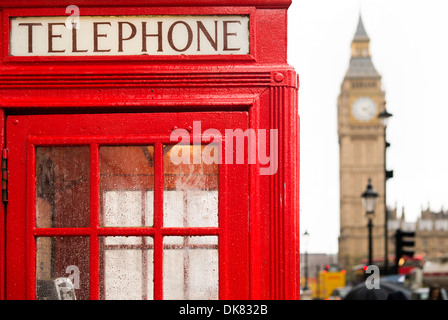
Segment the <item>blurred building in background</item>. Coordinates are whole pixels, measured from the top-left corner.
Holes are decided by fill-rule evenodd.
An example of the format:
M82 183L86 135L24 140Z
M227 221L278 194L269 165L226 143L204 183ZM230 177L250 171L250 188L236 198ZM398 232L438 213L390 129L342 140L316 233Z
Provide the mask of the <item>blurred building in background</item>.
M367 217L361 201L361 196L370 178L373 187L379 195L373 221L372 244L375 263L381 263L385 256L385 219L386 213L385 200L386 180L388 176L385 163L385 154L388 144L385 135L385 129L378 116L385 108L385 93L382 88L381 77L372 62L370 51L370 41L360 16L351 46L351 54L349 66L342 83L338 102L338 122L340 185L340 228L338 258L339 267L346 269L350 273L357 266L366 262L368 254L368 238ZM406 221L404 208L399 216L396 208L388 208L388 244L389 268L392 268L395 251L395 234L398 229L415 232L414 256L430 259L448 256L448 210L442 209L438 212L431 211L428 205L428 209L422 209L420 217L414 222Z
M439 258L443 256L448 256L448 210L441 209L440 211L432 211L428 208L421 210L421 214L415 222L406 221L404 208L399 218L395 209L390 211L389 230L390 241L393 250L393 237L397 229L400 229L404 231L415 231L415 247L413 248L416 256L420 256L428 260Z
M369 179L379 195L373 222L373 256L384 255L384 249L385 209L384 205L385 175L385 130L378 116L385 106L385 95L381 83L381 76L377 71L372 63L370 51L370 40L367 34L360 15L358 25L351 46L351 56L349 66L341 86L341 90L338 99L338 132L340 155L340 228L338 261L343 268L350 268L367 256L368 248L368 238L367 219L361 200L361 195L365 189Z

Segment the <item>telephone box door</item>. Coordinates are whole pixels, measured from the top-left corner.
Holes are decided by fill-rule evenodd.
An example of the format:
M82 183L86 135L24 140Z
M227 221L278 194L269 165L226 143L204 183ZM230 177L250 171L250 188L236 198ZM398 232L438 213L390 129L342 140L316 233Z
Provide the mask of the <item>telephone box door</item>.
M248 129L248 116L247 112L219 112L193 113L31 115L7 117L7 138L9 181L9 203L7 208L6 295L8 299L249 299L248 190L248 165L221 161L224 154L233 154L235 150L227 148L226 138L224 129Z

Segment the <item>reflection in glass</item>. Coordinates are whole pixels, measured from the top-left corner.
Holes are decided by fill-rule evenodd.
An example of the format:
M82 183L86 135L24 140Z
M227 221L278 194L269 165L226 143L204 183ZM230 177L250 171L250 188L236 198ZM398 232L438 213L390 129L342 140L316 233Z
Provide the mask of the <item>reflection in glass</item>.
M164 146L164 150L170 150L164 153L163 162L164 181L163 206L164 211L163 224L166 227L218 227L218 164L214 162L205 161L201 155L204 150L204 146L198 145L175 145L173 146ZM173 161L173 159L184 159L181 161Z
M79 227L88 227L90 219L90 151L89 146L72 146L68 147L36 147L35 185L36 195L35 203L36 217L36 226L40 228L49 228L54 227L58 228Z
M52 300L76 298L78 300L85 300L89 299L89 237L36 237L36 299L41 300ZM72 285L74 290L70 290L70 285Z
M100 288L102 299L113 300L144 300L153 299L154 284L153 283L153 239L150 237L137 237L108 236L100 238L100 268L101 272L100 279Z
M173 236L171 237L164 237L163 266L163 295L164 299L171 300L177 299L186 300L207 300L219 298L218 248L218 236Z
M99 153L100 182L101 208L102 217L100 219L100 225L106 227L124 227L153 226L153 216L154 164L154 146L101 146Z

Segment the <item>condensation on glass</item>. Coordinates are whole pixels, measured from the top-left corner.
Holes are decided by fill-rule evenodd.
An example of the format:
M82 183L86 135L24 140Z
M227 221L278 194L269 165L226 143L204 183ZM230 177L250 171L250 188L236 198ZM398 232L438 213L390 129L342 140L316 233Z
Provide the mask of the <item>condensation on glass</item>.
M128 227L153 226L154 190L154 146L101 146L99 151L100 189L100 226L109 227Z
M205 156L203 152L205 146L197 145L168 145L163 148L170 151L164 154L163 162L164 178L163 206L164 212L163 223L164 227L218 227L218 164L214 162L207 164Z
M163 266L163 293L164 299L171 300L192 300L215 299L219 299L218 244L218 236L172 236L170 237L164 237Z
M98 261L99 299L155 299L155 292L163 292L163 299L219 299L219 220L218 163L206 161L201 156L205 146L197 145L163 145L161 153L157 156L153 145L133 146L98 146L98 161L98 180L92 186L98 185L99 212L90 212L91 172L90 146L50 147L36 147L36 201L36 228L49 228L58 232L72 228L87 228L84 236L36 236L36 299L70 297L69 286L73 287L73 299L89 299L90 285L90 261ZM161 181L159 192L163 192L163 201L155 207L155 181ZM48 293L48 284L57 284L63 295L56 296ZM98 237L98 255L89 251L92 241L91 237ZM91 214L98 215L98 226L90 226ZM163 171L155 171L157 158L162 162ZM177 161L176 157L182 156L183 161Z
M154 270L153 255L154 246L152 237L141 237L131 236L129 237L115 236L100 237L100 270L102 270L100 280L100 291L101 299L112 300L149 300L154 298L154 285L153 277Z
M84 300L89 299L90 285L90 275L89 264L90 254L88 237L75 236L69 237L58 236L56 237L36 237L36 300Z
M90 220L90 150L89 146L73 146L69 147L36 147L36 154L35 179L35 191L36 227L43 228L63 228L88 227Z
M197 145L165 145L164 149L163 168L164 177L163 184L163 227L182 228L207 227L219 227L218 210L218 164L206 158L204 152L205 146ZM219 299L218 236L171 236L163 239L163 293L164 299Z
M39 228L76 228L89 227L90 223L90 146L71 146L69 147L36 147L35 154L35 225ZM89 238L77 236L68 237L60 236L36 237L36 299L89 299L89 258Z

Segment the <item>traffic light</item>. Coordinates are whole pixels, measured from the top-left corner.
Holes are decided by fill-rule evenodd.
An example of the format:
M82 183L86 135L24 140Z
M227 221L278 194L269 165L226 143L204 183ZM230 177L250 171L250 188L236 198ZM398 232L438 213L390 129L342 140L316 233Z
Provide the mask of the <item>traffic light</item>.
M415 232L403 231L399 229L396 231L395 238L395 267L398 274L398 270L400 259L404 256L412 257L414 255L414 251L410 251L408 247L412 247L416 244L413 238L415 237Z

